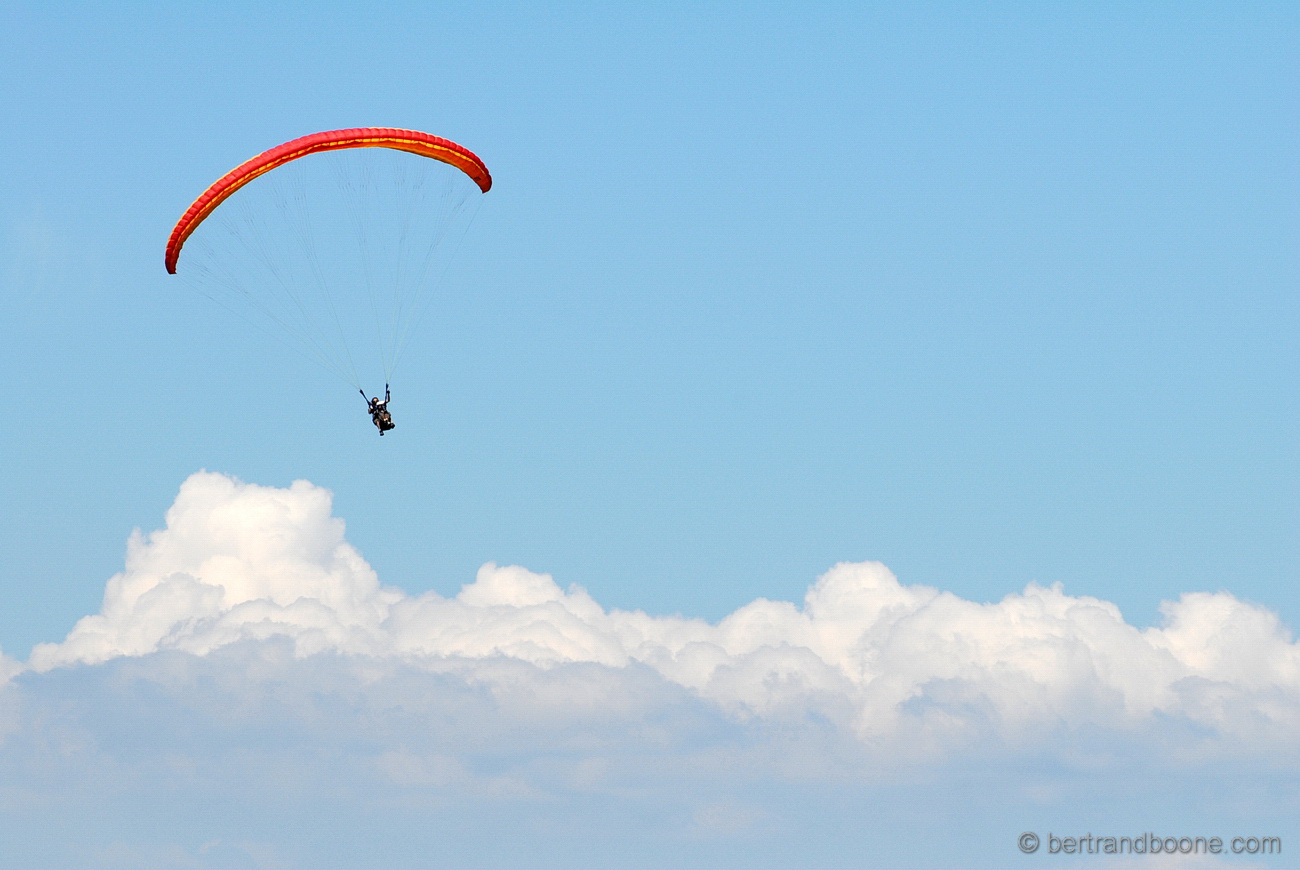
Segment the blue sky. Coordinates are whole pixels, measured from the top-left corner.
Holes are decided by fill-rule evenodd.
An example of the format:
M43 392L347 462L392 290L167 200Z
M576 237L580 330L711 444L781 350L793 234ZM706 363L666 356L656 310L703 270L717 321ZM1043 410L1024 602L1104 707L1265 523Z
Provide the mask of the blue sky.
M602 853L604 841L639 844L624 866L919 866L1005 866L1033 819L1293 833L1296 682L1291 630L1300 622L1297 465L1297 18L1280 5L969 11L942 5L796 13L753 7L646 13L600 7L469 7L436 15L416 6L206 9L119 4L114 11L17 3L0 12L0 354L12 405L0 436L0 647L22 671L7 688L5 782L54 806L119 794L121 807L148 814L170 801L218 808L152 829L105 809L101 830L20 835L19 867L61 842L54 866L124 865L321 866L322 854L283 829L337 810L363 864L424 866L421 850L385 853L397 833L433 819L465 832L461 866L516 866L541 848L558 865ZM883 563L904 589L930 586L979 614L1010 614L1059 582L1057 604L1094 599L1117 610L1105 618L1159 652L1225 644L1216 664L1174 652L1184 680L1216 680L1242 693L1236 718L1152 692L1175 678L1100 683L1127 698L1120 722L1068 673L1026 671L1051 701L1020 718L1001 679L920 667L911 699L884 705L861 673L844 686L798 657L771 667L818 690L791 705L683 675L595 616L578 621L613 646L484 647L334 639L312 648L301 625L224 646L207 633L242 606L174 593L197 609L113 616L105 585L115 574L164 588L177 571L205 584L205 554L166 540L220 540L221 519L264 498L298 504L297 479L329 492L347 544L403 602L456 598L486 562L579 585L606 614L644 611L650 636L680 660L674 617L714 624L764 599L795 604L837 563ZM483 157L495 179L394 383L398 431L379 441L351 390L283 345L256 334L163 272L163 244L179 213L216 177L256 152L305 133L357 125L407 126L456 139ZM491 655L542 680L561 672L620 711L611 721L558 711L534 743L518 736L542 713L524 703L479 710L463 694L494 682ZM344 696L337 733L225 680L267 660L307 697ZM256 836L235 837L240 800L294 765L296 741L319 762L303 767L301 797ZM103 749L32 768L14 754L36 744L48 715ZM178 781L139 762L131 730L157 730L166 753L208 774ZM738 674L766 649L803 649L804 636L737 633L721 645ZM305 795L355 765L354 744L374 748L354 787L328 810ZM460 800L515 821L518 852L489 844L489 827L445 807ZM972 822L964 809L993 769L1008 810ZM1278 726L1252 731L1240 781L1217 751L1242 742L1251 709ZM917 762L886 787L866 774L883 746ZM181 486L201 469L248 484L187 501ZM293 556L320 597L342 576L308 551ZM142 566L123 561L131 530L168 530ZM934 638L988 636L973 615L931 638L942 662L965 653ZM417 723L469 703L445 749ZM1120 798L1102 771L1134 757L1150 767ZM374 713L402 690L420 698L408 723ZM915 745L876 725L895 714L923 719ZM108 630L76 644L68 632L102 605ZM1107 632L1077 629L1097 662L1116 656ZM376 656L382 691L350 671L353 656ZM930 702L973 730L954 736L918 707ZM249 720L214 726L210 712L244 699ZM472 662L430 686L426 658ZM918 854L895 833L912 825L936 846ZM333 527L319 517L286 535L314 541ZM687 811L673 806L681 789L717 793ZM582 786L594 769L615 771L617 790ZM104 712L149 696L120 728ZM369 625L356 609L330 605L341 626ZM1251 654L1229 642L1244 625L1263 646ZM37 643L72 651L32 665ZM464 749L477 728L508 739ZM187 683L225 687L191 704ZM710 786L690 763L730 771ZM505 595L490 608L543 606ZM817 661L848 667L810 639ZM936 805L934 782L961 783ZM1231 812L1199 794L1232 794ZM797 775L775 755L808 759Z

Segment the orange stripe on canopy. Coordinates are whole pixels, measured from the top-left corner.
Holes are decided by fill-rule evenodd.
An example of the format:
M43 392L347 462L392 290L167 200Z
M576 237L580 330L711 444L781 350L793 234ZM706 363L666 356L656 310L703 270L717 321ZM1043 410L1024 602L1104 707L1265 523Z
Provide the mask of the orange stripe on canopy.
M165 262L168 273L175 274L182 246L203 220L232 194L259 176L288 162L312 153L352 148L380 147L404 151L444 162L464 172L486 193L492 186L490 174L484 163L471 151L449 140L418 131L389 128L351 128L308 135L277 146L243 163L217 180L189 207L173 229L167 244Z

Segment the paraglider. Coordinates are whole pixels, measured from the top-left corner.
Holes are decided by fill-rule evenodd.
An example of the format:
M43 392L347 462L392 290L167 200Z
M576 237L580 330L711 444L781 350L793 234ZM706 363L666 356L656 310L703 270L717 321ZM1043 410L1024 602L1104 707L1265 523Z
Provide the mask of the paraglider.
M493 186L488 168L473 152L450 140L419 131L394 128L351 128L312 134L282 144L249 159L215 181L187 209L172 230L165 249L165 267L233 313L286 340L334 374L353 384L367 399L367 410L381 435L393 429L388 381L456 246L477 207L477 197ZM377 365L386 381L384 399L367 397L359 368Z
M374 424L378 429L381 436L387 431L391 430L396 427L392 420L391 414L386 408L391 399L391 393L386 383L384 399L381 401L377 396L373 398L367 398L366 393L361 389L361 394L368 404L367 411L371 416Z

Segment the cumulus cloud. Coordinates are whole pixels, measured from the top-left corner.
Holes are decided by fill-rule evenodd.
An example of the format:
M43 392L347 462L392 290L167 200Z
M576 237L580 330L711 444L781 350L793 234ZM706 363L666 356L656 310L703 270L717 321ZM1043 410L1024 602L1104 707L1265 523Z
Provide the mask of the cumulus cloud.
M288 643L294 657L340 656L446 673L504 694L558 692L571 715L637 703L626 694L654 682L707 703L734 721L827 721L867 742L903 732L941 744L972 733L1020 734L1037 729L1095 726L1126 728L1175 721L1223 737L1287 740L1300 729L1300 648L1274 614L1224 593L1193 593L1163 605L1164 625L1140 630L1126 623L1113 603L1033 585L994 604L971 602L933 588L903 585L882 563L837 564L810 586L802 604L756 599L718 622L606 609L577 585L563 590L552 578L519 567L488 564L453 599L386 588L345 536L344 522L332 515L329 491L300 480L287 488L258 486L206 471L185 480L161 530L131 536L124 570L108 581L101 611L79 621L64 641L36 646L26 667L35 672L168 652L204 657L233 645ZM456 770L435 759L402 766L411 776L453 777ZM564 681L545 675L565 668Z
M0 867L345 867L582 867L1001 866L1021 858L1015 839L1024 830L1294 835L1296 810L1297 645L1272 613L1224 594L1194 593L1165 605L1163 625L1139 631L1111 603L1034 585L989 605L901 582L880 563L837 564L812 584L801 602L755 600L717 622L605 608L584 590L516 566L486 565L452 598L386 587L347 539L328 492L305 481L275 489L203 472L185 481L160 530L132 535L123 570L107 582L101 610L79 621L62 642L38 645L26 663L0 662ZM1112 864L1092 855L1097 866L1164 866L1150 857Z

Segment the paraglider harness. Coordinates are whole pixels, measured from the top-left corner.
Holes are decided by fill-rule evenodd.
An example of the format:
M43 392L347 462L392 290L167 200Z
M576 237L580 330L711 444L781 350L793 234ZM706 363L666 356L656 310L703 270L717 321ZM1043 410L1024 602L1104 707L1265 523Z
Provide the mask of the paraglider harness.
M369 412L375 425L378 429L381 436L386 432L395 428L391 415L386 406L391 399L389 385L385 384L385 398L381 401L378 397L368 398L363 390L360 391L362 396L367 400Z

